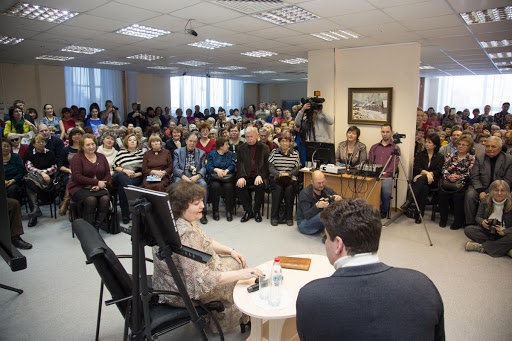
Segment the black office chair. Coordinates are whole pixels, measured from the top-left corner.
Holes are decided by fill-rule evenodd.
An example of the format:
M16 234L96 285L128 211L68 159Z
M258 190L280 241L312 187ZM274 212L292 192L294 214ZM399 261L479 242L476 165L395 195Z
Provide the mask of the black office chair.
M131 256L116 256L112 250L108 247L97 230L83 219L75 219L72 224L73 230L80 242L87 260L86 264L94 263L101 280L96 335L95 341L99 339L99 334L103 293L103 285L107 287L112 296L111 300L105 302L106 305L116 304L125 321L123 340L128 339L128 330L132 324L131 310L132 280L120 262L118 258L131 258ZM167 291L153 291L149 309L151 334L155 339L161 335L187 324L192 320L186 308L174 307L164 304L158 303L158 294L181 296L179 293ZM212 318L218 329L220 339L224 340L221 328L211 311L224 312L224 307L222 303L217 301L204 304L194 301L197 305L196 310L198 314L203 316L208 315ZM152 263L152 259L145 259Z

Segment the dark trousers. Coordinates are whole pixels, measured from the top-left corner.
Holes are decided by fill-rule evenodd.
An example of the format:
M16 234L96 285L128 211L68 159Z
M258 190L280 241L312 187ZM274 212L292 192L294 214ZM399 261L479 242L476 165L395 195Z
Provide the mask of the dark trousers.
M14 199L20 202L22 201L23 193L23 187L20 183L16 182L8 187L6 187L7 197L13 199Z
M442 221L446 221L448 217L448 212L451 199L453 201L454 215L454 225L458 227L464 227L465 222L464 205L464 200L465 192L466 188L464 188L458 192L452 193L447 193L440 190L439 193L440 218Z
M245 187L241 188L240 189L237 185L236 189L237 195L241 202L246 212L260 212L262 205L264 201L265 188L265 184L264 182L257 186L254 185L255 178L247 178ZM250 190L254 190L255 194L254 195L254 205L252 208L252 200Z
M124 217L129 217L130 212L129 209L129 204L126 195L124 191L124 187L131 185L136 186L140 186L142 182L142 176L134 178L130 178L125 173L115 172L113 179L113 183L117 190L120 205L123 218Z
M233 187L233 182L221 182L210 179L210 190L211 200L213 212L218 212L219 208L219 204L221 195L223 195L225 199L226 207L226 212L232 212L234 192Z
M505 234L503 237L496 234L492 234L486 229L480 226L470 225L465 227L464 231L467 237L476 242L482 244L483 247L486 253L493 257L497 257L504 256L512 247L512 228L508 228L504 230Z
M285 206L285 220L293 220L293 207L296 191L296 182L292 181L288 186L284 187L276 182L271 182L272 197L272 201L271 220L279 220L279 207L284 198Z
M24 234L22 222L21 207L18 201L14 199L8 198L7 201L8 210L10 226L11 237L15 237Z
M416 198L422 217L425 211L425 207L427 203L430 187L428 183L428 179L426 175L423 175L417 179L416 182L412 182L412 187L414 195ZM411 197L409 201L414 205L414 199Z

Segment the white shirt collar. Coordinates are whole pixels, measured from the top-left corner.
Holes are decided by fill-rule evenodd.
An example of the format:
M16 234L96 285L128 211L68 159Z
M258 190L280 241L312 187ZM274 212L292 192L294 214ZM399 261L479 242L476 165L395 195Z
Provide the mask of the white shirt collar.
M381 262L380 261L377 253L360 253L362 254L351 255L342 257L336 260L334 264L335 269L338 269L344 267L358 266L372 264Z

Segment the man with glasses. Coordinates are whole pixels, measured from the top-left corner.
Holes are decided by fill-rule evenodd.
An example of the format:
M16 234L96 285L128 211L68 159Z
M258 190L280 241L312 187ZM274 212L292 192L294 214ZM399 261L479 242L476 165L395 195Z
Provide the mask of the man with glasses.
M475 161L471 174L471 183L465 194L464 211L466 225L476 225L475 219L477 212L479 202L485 198L489 194L488 190L491 183L496 180L505 180L510 187L512 184L512 156L502 152L502 140L498 137L492 136L487 139L485 146L485 154L477 155Z
M61 153L64 148L64 144L62 140L52 135L47 125L42 123L40 123L38 129L39 133L43 134L46 140L45 147L47 149L53 152L57 158L59 157ZM30 153L33 149L33 144L29 145L28 150Z
M272 150L277 148L277 145L273 142L268 140L269 136L269 131L265 128L260 128L259 131L260 142L267 145L269 148L270 153Z

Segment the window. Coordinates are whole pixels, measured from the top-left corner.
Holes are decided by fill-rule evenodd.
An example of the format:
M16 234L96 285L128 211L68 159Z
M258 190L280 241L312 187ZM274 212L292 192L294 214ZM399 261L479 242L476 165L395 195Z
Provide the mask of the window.
M85 107L89 112L89 106L93 103L97 103L103 109L106 100L112 100L115 106L122 108L123 99L122 94L122 71L77 67L65 67L65 80L66 106L76 105L79 107Z
M492 114L502 111L502 102L510 102L512 99L512 75L487 75L483 76L463 76L439 77L439 88L437 96L437 100L438 108L435 109L443 114L443 106L448 105L457 109L457 111L461 111L467 108L471 111L475 108L479 108L482 114L485 105L490 104Z
M244 82L236 80L210 78L204 77L180 76L182 77L170 77L171 101L171 111L174 113L177 108L182 108L184 113L188 107L194 110L194 105L199 105L201 109L213 107L217 110L220 106L227 110L236 108L240 109L243 107L244 93Z

